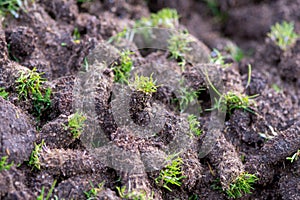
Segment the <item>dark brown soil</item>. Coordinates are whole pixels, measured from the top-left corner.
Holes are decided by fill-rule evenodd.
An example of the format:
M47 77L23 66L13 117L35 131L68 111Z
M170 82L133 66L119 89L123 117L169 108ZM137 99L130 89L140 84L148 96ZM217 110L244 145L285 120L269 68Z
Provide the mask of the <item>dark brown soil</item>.
M29 4L26 12L21 10L19 19L7 14L0 26L0 84L9 94L7 99L0 97L0 157L8 156L8 163L14 162L12 169L0 171L0 199L36 199L44 187L46 195L55 179L57 181L52 196L61 199L87 199L85 193L98 184L105 183L94 199L122 199L116 187L126 187L126 193L130 190L141 191L147 195L147 199L229 199L222 190L226 190L231 181L244 171L254 174L259 178L251 193L239 198L245 199L268 200L266 199L300 200L300 159L292 163L286 159L295 153L300 147L300 39L288 51L283 51L266 36L272 24L285 20L294 22L296 32L300 34L300 0L217 0L219 16L214 15L205 2L196 0L175 1L171 0L127 0L94 0L83 3L75 0L39 0ZM195 65L189 62L183 74L177 62L169 58L168 52L148 50L136 51L132 58L135 66L134 72L143 72L145 76L160 77L161 84L155 93L147 94L129 88L123 96L117 96L118 85L114 83L114 72L109 66L101 71L100 57L107 58L107 64L111 67L119 51L111 45L102 43L127 27L132 27L135 20L149 16L151 12L156 12L165 7L175 8L180 15L180 26L186 28L197 39L192 47L204 47L197 53L202 63ZM230 115L226 115L218 130L213 130L213 136L216 140L212 149L208 152L203 152L206 145L206 139L210 134L211 124L218 124L205 109L211 108L211 99L206 80L198 71L208 68L211 78L221 74L216 83L222 82L223 91L232 91L249 95L260 94L256 99L255 114L241 110L236 110ZM48 81L44 84L52 89L51 106L38 121L32 110L32 100L19 100L15 82L21 73L34 68L38 69ZM195 90L202 89L197 98L203 112L198 117L203 134L198 137L189 137L189 126L185 115L180 113L179 102L174 100L177 94L175 82L184 77L188 86ZM178 148L182 150L179 155L183 161L182 170L184 178L180 187L172 186L170 191L154 183L166 156L177 152ZM74 138L66 127L69 117L76 112L76 106L84 110L93 108L95 112L87 116L88 125L85 130L94 130L95 134ZM207 55L214 47L227 56L226 62L231 65L225 69L219 66L211 69L207 64ZM129 124L121 118L113 114L118 98L128 98L128 116L134 123ZM138 133L131 128L137 126L145 129L151 122L151 116L158 114L157 110L162 110L163 120L159 121L160 130L156 132ZM40 171L28 165L29 158L34 146L43 140L45 143L40 154ZM230 44L237 44L245 53L245 58L238 62L229 55L225 47ZM82 74L85 58L96 72L92 74ZM90 84L77 78L81 76L96 76L101 80ZM101 149L93 151L85 142L91 139L97 140L98 144L91 144ZM249 62L252 66L251 84L246 88ZM114 145L103 149L102 140ZM77 30L81 34L78 42L73 36ZM95 133L100 130L105 134L103 138ZM86 90L78 94L79 86ZM279 87L280 91L274 89L274 83ZM91 107L89 99L96 104ZM131 49L138 48L133 43ZM165 80L170 74L172 79ZM87 102L79 102L83 98Z

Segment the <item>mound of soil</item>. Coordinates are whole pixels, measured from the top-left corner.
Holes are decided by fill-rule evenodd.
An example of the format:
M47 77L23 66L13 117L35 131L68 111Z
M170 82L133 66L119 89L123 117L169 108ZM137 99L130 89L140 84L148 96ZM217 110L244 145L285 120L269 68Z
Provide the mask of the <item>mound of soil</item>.
M215 0L217 7L209 6L206 1L188 0L184 1L102 0L81 1L71 0L38 0L21 9L19 19L7 14L0 25L0 87L9 93L8 98L0 97L0 157L8 156L7 163L14 163L10 169L0 171L0 199L35 199L44 192L44 196L53 188L51 197L61 199L88 199L88 191L97 187L94 199L144 199L129 194L133 191L138 192L148 199L230 199L225 192L233 181L245 171L259 177L250 194L246 194L239 199L271 199L300 200L300 159L291 162L286 160L300 149L300 39L284 52L266 36L272 24L285 20L295 22L295 32L300 33L300 0ZM125 28L132 27L137 20L166 7L177 9L180 16L180 29L186 29L194 36L192 46L198 56L188 55L197 64L187 63L184 72L176 60L170 58L168 51L143 49L130 54L134 67L131 75L138 73L148 76L161 77L156 93L146 93L115 83L113 66L119 62L111 58L118 57L119 50L107 41ZM209 79L222 86L223 90L257 96L251 112L237 109L226 115L220 126L207 110L212 107L212 91L205 75L198 73L198 68L209 70ZM43 86L51 88L51 106L45 110L38 119L33 112L33 99L20 99L16 82L21 74L35 68L47 80ZM186 115L179 109L178 93L173 89L182 77L187 86L197 91L197 108L202 112L196 119L202 132L200 136L192 136ZM182 159L182 185L169 185L169 190L155 180L170 161L166 161L167 157L175 154ZM78 109L92 111L86 115L86 123L82 135L76 138L71 134L68 122ZM210 53L216 47L226 58L227 67L208 64ZM237 61L228 52L229 45L237 45L246 53L242 60ZM38 152L39 169L29 166L31 154L41 142L45 143ZM248 87L248 64L252 65L251 82ZM206 139L210 137L214 142L209 150L210 143ZM128 116L129 122L121 118L124 113ZM138 44L133 44L129 47L136 51ZM99 62L103 57L106 63Z

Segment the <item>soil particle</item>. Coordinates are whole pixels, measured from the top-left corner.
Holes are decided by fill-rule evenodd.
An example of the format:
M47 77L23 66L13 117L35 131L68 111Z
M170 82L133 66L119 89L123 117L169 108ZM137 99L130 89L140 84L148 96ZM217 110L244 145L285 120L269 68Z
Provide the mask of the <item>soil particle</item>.
M183 161L182 170L183 174L181 174L187 178L185 178L182 180L183 186L189 190L189 191L193 191L197 183L202 177L202 173L203 169L199 161L199 160L198 156L196 152L191 150L187 150L181 157Z
M215 146L212 150L208 155L208 157L210 160L212 164L218 171L223 189L227 189L229 186L231 181L235 180L243 171L244 173L244 167L236 151L234 146L226 140L223 134L221 134L217 141Z
M78 14L78 8L76 4L75 5L75 0L63 0L65 1L57 0L50 1L44 0L40 0L40 4L44 7L46 11L54 20L66 22L74 21L75 18Z
M228 15L228 20L225 27L225 34L232 35L240 37L244 37L254 39L260 39L265 38L266 33L269 31L269 27L274 23L274 12L271 7L266 4L262 4L258 5L251 5L239 8L240 9L233 9L229 10Z
M20 27L16 27L15 29L6 32L7 43L8 45L11 59L14 59L18 61L23 61L32 54L35 49L35 42L36 38L34 33L32 29L27 27L21 26Z
M40 156L41 169L46 171L51 174L57 176L65 177L69 177L80 174L90 173L94 172L103 168L104 166L87 153L88 152L78 150L74 150L66 149L68 150L60 149L49 149L46 146Z
M13 199L30 199L34 196L33 195L29 189L23 184L25 182L25 178L24 174L20 171L13 167L9 170L4 170L0 172L0 180L2 180L0 183L0 189L1 187L0 194L0 199L8 199L6 200Z
M40 132L40 140L44 140L48 147L52 149L55 148L68 148L71 143L75 141L75 138L71 135L70 131L67 127L68 123L68 116L62 115L61 114L58 118L53 121L50 122L43 126Z
M105 188L105 183L107 180L101 175L97 174L93 174L91 175L80 175L72 177L63 181L59 183L59 185L55 188L54 193L58 196L63 199L86 199L86 194L85 196L84 192L87 192L93 188L98 188L98 184L103 183L104 183L103 187L99 188L99 190L96 197L98 199L105 199L112 200L116 199L118 200L120 199L116 194L115 192L110 190L109 188Z
M288 200L296 200L300 199L300 176L286 175L282 177L281 178L279 182L280 190L283 199Z
M9 102L0 97L0 115L1 121L0 123L1 151L0 155L3 156L7 155L9 157L8 161L17 164L23 163L24 161L28 159L33 148L33 142L36 137L36 132L27 116L19 109Z

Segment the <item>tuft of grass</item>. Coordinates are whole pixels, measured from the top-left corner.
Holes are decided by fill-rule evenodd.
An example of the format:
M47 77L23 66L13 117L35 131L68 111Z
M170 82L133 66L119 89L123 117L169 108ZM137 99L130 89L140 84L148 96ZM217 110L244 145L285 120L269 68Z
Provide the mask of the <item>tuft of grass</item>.
M133 62L131 58L130 57L131 53L132 54L134 53L129 51L130 50L125 50L120 53L120 57L119 61L114 63L113 72L114 70L114 80L115 82L124 83L128 83L128 79L130 75L131 69L132 71Z
M191 42L192 42L191 38L189 38L189 35L187 31L181 31L181 32L173 34L168 41L168 51L170 52L171 58L177 60L180 66L183 67L185 66L187 61L186 60L185 58L187 53L189 53L192 49L187 45Z
M40 170L40 161L39 156L43 148L44 144L44 140L42 140L40 144L36 144L35 142L34 147L34 148L30 156L28 165L33 167L32 168L32 169L36 168L36 169Z
M15 164L13 162L9 164L7 162L8 156L3 156L2 158L1 156L0 165L0 172L3 170L8 170Z
M155 180L156 184L165 188L170 191L172 191L170 187L170 185L175 185L180 187L182 183L181 182L182 179L187 178L184 176L182 176L181 166L183 163L182 159L179 157L175 159L168 165L162 170L161 170L159 175Z
M143 75L139 76L136 73L135 75L135 79L133 83L131 84L134 89L138 91L145 92L143 93L149 94L153 93L157 91L157 88L156 81L153 80L152 75L153 75L152 73L150 77L141 76Z
M75 29L74 27L73 34L73 39L74 43L79 44L80 42L80 40L81 36L79 31L77 27Z
M25 10L24 7L24 3L27 3L26 0L1 0L0 3L0 15L4 16L9 13L12 14L15 18L19 18L19 11L21 10Z
M27 73L21 72L20 76L19 77L16 81L17 87L16 85L16 89L18 93L19 99L23 99L27 100L27 98L31 98L33 101L33 109L34 107L33 113L39 120L43 112L47 110L51 105L51 88L43 89L43 85L46 80L40 76L44 73L40 73L36 72L36 68L33 69Z
M41 190L41 194L38 196L36 200L49 200L52 194L54 189L57 182L57 180L54 180L48 193L45 198L44 195L45 195L44 192L45 194L44 189L44 185Z
M275 25L271 26L271 30L267 35L272 41L284 51L286 50L294 44L299 37L299 35L298 34L294 32L294 23L292 22L288 22L284 21L281 23L276 23Z
M9 94L9 93L5 91L5 88L1 87L0 88L0 96L4 98L4 99L8 99L7 98Z
M215 103L211 109L206 109L207 111L216 110L225 113L225 112L231 115L235 109L241 109L249 112L253 114L257 114L249 107L257 105L254 99L255 98L259 95L254 95L250 96L243 94L241 94L230 91L224 94L221 94L215 87L210 80L207 73L206 72L206 77L208 82L210 86L213 90L219 97L218 99L215 99ZM247 85L247 88L251 81L251 65L248 65L249 69Z
M249 194L253 193L250 191L255 188L251 187L254 185L257 180L259 180L255 175L247 173L248 172L243 172L233 181L231 183L226 191L225 191L229 198L239 198L243 196L245 194Z
M156 13L152 13L149 18L144 17L137 21L136 20L135 27L135 28L148 27L168 28L174 28L177 26L178 22L179 16L176 10L175 9L165 8Z
M120 197L123 199L127 199L140 200L149 200L154 198L151 197L147 197L147 196L146 192L140 191L130 191L126 192L126 186L120 187L117 186L116 188Z
M74 139L79 138L83 130L84 122L86 121L86 117L81 113L77 112L70 116L69 115L68 124L69 125L65 126L65 130L70 130L71 133Z
M240 62L245 56L243 51L237 46L233 44L229 45L228 44L225 48L226 51L229 52L229 53L233 59L237 62Z
M211 56L210 61L212 64L216 64L221 66L225 68L231 65L232 64L225 64L225 59L226 59L217 49L213 49L212 53L211 51Z
M98 187L94 187L94 186L91 181L90 184L92 187L93 188L88 191L85 191L84 193L87 199L88 200L97 199L94 197L96 197L98 193L102 191L104 188L104 181L100 183L96 186Z
M287 157L286 159L291 161L292 164L293 162L298 160L300 156L300 148L296 153L291 156L293 157Z
M181 113L182 112L186 110L188 106L189 105L193 102L197 101L198 96L199 92L200 91L195 91L195 90L184 87L181 87L179 91L180 95L178 99L180 108Z
M202 134L202 130L198 128L200 124L200 123L201 122L197 121L197 117L194 115L189 115L187 119L188 119L190 132L196 136L200 136Z

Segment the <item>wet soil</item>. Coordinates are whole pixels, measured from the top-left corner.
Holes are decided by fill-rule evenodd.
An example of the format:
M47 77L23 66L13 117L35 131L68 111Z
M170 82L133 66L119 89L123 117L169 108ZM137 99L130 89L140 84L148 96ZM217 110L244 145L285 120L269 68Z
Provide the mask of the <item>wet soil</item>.
M21 10L19 18L7 15L0 26L0 84L10 95L5 99L0 96L0 157L8 156L8 163L14 162L12 169L0 171L0 199L36 199L44 187L45 195L50 189L53 182L57 181L52 196L61 199L87 199L85 192L102 182L103 184L94 199L123 199L116 189L126 186L125 193L133 190L144 193L150 199L229 199L223 191L227 189L231 181L244 171L257 175L259 180L253 187L252 193L244 196L239 199L273 199L296 200L300 199L300 159L292 163L285 158L292 156L300 147L300 38L288 51L283 51L266 36L272 24L285 20L294 22L296 32L300 34L300 0L215 0L218 4L217 11L208 7L205 1L189 0L184 1L132 0L95 0L84 2L73 0L39 0L29 4L25 12ZM98 71L102 64L97 62L105 56L110 67L113 62L107 57L116 57L118 50L111 45L102 43L127 27L132 27L135 20L149 16L151 12L156 12L165 7L175 8L180 15L180 26L185 27L196 39L195 46L200 45L205 49L198 52L203 61L214 47L227 56L226 62L231 66L224 68L217 66L213 69L204 63L189 64L183 73L177 62L171 59L168 52L160 51L137 51L132 57L136 72L141 72L142 66L153 66L143 71L144 75L158 77L174 77L169 80L160 79L162 83L154 94L147 94L127 87L125 95L118 97L118 84L114 83L114 71L109 67ZM225 115L221 128L210 133L214 119L210 117L211 113L204 110L212 107L209 87L204 76L196 72L198 67L202 69L208 68L211 78L219 73L225 91L232 91L249 95L259 95L255 100L254 113L235 109L231 115ZM28 99L19 100L15 83L21 72L26 72L35 67L48 81L44 84L52 89L51 106L38 121L32 110L32 100ZM201 136L190 137L189 125L186 117L180 110L176 92L172 89L179 78L184 78L188 86L195 90L202 89L196 98L203 112L198 116L199 126L202 130ZM172 186L170 191L155 182L166 156L179 151L183 164L181 168L184 178L180 187ZM103 139L96 135L83 135L79 138L74 138L66 127L70 116L76 112L74 106L84 109L92 109L96 111L86 117L88 122L85 130L96 132L100 130L105 134ZM146 129L157 110L162 110L164 117L157 132L148 132L144 135L136 133L132 128L137 126ZM120 98L128 99L128 117L134 124L129 124L113 113ZM96 73L86 75L100 77L100 81L89 83L78 81L86 60L93 67ZM27 164L35 145L42 141L46 142L39 155L40 163L40 170L33 168ZM239 46L245 53L245 57L237 63L225 48L232 44ZM215 141L212 149L204 155L202 147L206 144L205 138L212 134ZM90 146L85 142L93 138L99 142L92 148L99 147L99 151L92 151ZM248 64L252 65L251 83L247 88L248 72ZM105 148L100 141L107 141L111 146ZM86 90L82 93L77 93L79 85ZM75 32L80 33L80 38L75 38ZM89 107L91 98L95 107ZM86 99L83 103L77 99ZM275 89L274 85L281 89Z

